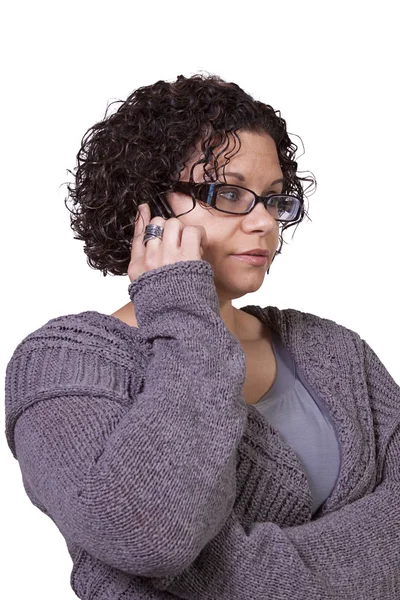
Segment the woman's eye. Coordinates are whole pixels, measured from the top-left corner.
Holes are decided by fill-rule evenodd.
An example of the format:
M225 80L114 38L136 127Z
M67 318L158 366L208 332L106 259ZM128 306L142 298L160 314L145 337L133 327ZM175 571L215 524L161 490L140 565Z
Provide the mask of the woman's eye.
M238 190L237 190L233 188L229 189L224 188L219 191L218 195L223 197L226 199L230 200L234 200L238 199L239 195Z

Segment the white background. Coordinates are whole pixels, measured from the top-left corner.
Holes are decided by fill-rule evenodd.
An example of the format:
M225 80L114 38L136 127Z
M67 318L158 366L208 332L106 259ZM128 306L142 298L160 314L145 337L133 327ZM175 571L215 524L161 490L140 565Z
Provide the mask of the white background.
M284 233L283 255L277 256L260 291L232 301L236 307L253 304L295 308L329 318L358 332L374 349L396 381L400 383L399 337L399 168L399 34L394 1L298 2L241 2L195 3L170 1L160 5L147 2L58 2L9 2L1 17L2 92L1 96L2 304L2 333L1 360L4 371L15 347L27 334L59 315L95 310L109 314L128 302L128 277L105 277L87 265L82 242L74 241L63 199L66 195L67 168L73 170L83 133L102 118L109 103L117 99L123 100L137 87L198 72L211 72L240 85L248 93L280 110L295 143L300 147L299 169L313 171L319 186L306 204L311 218ZM64 540L52 521L31 504L23 489L18 463L12 456L3 437L1 441L2 463L2 572L0 594L8 599L61 600L77 598L69 586L71 563Z

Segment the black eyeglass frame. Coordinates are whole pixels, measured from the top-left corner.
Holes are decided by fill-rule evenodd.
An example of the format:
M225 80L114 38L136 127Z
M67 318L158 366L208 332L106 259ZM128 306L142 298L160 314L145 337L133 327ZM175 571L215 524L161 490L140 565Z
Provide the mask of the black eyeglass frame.
M302 207L302 201L296 196L288 194L271 194L265 197L257 195L254 191L242 186L218 182L216 183L210 183L204 182L200 183L179 181L173 187L172 191L177 191L192 196L193 202L195 202L197 198L203 202L216 210L229 214L242 215L250 213L258 202L263 202L265 207L271 198L279 197L294 198L299 204L295 217L289 220L283 219L274 219L278 222L285 223L295 222L298 218ZM246 212L232 212L219 209L216 205L216 198L218 189L223 186L228 186L243 189L253 194L254 201Z

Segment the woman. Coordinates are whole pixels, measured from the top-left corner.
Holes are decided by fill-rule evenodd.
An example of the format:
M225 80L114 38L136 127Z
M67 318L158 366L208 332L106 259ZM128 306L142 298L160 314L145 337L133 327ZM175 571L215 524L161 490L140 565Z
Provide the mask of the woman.
M81 599L285 599L289 598L387 600L400 597L399 428L400 389L369 345L357 333L330 320L296 310L249 305L237 311L230 301L260 288L277 253L283 230L304 218L304 193L285 123L270 106L254 100L236 85L215 77L179 77L175 83L160 82L135 91L113 115L95 126L79 153L75 190L69 189L77 207L70 225L84 243L90 265L107 273L130 275L129 302L110 316L93 311L57 317L26 337L17 347L6 369L6 430L9 446L20 466L26 491L34 505L50 516L64 536L73 562L70 586ZM252 250L264 258L244 258Z

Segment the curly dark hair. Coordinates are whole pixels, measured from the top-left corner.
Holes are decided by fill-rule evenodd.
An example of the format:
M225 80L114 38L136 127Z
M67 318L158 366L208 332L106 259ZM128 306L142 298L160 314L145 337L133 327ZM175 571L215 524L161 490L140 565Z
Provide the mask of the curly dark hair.
M234 83L229 83L217 76L196 74L188 78L181 75L172 83L161 80L151 85L138 88L125 101L115 100L123 103L114 114L107 116L108 106L104 119L90 128L82 139L75 170L75 183L66 185L76 211L68 207L68 197L63 201L70 212L70 227L76 234L74 238L85 242L84 250L89 265L104 274L126 275L130 261L131 247L139 204L148 202L152 217L166 214L160 208L166 192L171 191L186 163L201 141L201 157L192 167L189 180L193 182L193 168L202 162L205 181L214 180L207 170L209 164L214 172L218 162L213 150L225 146L229 134L233 134L240 144L237 130L269 134L275 142L284 180L283 193L293 193L301 199L300 217L295 221L282 224L281 234L287 228L301 222L305 215L311 220L304 208L305 191L310 187L316 188L315 177L298 177L295 156L298 147L289 139L285 120L270 106L256 100ZM281 245L275 254L281 254L283 239L280 235ZM304 191L302 181L311 182ZM227 164L232 156L223 155Z

